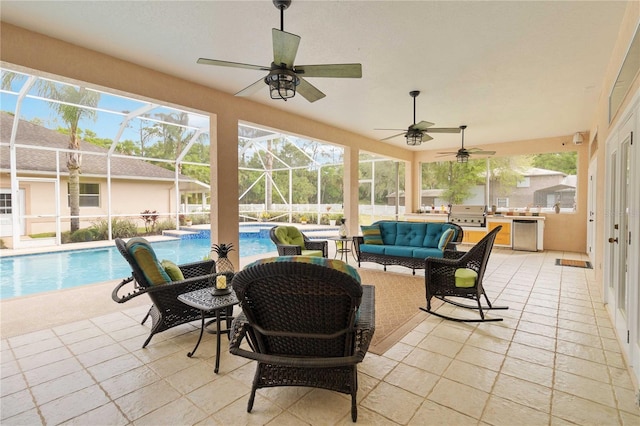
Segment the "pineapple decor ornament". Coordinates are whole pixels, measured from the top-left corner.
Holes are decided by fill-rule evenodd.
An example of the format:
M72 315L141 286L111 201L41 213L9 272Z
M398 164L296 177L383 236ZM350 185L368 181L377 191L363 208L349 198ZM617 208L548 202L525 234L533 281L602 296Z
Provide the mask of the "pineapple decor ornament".
M233 244L229 243L223 243L219 244L213 244L210 249L217 254L218 258L216 262L216 270L218 273L225 272L234 272L234 267L232 263L228 257L229 252L233 250Z

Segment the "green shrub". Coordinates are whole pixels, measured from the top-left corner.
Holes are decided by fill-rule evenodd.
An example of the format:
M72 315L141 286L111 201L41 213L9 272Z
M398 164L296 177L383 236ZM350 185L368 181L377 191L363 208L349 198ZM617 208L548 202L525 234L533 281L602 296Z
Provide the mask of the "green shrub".
M71 234L71 241L74 242L84 242L93 241L94 239L94 235L89 228L83 228L85 229L80 229L76 231Z
M113 238L128 238L136 236L138 234L135 222L128 219L118 218L113 218L111 222ZM108 239L108 223L107 219L102 219L92 224L91 231L95 236L95 240L104 240Z
M176 229L174 221L169 219L166 219L161 221L156 224L156 231L160 234L162 234L162 231L167 230L172 230Z

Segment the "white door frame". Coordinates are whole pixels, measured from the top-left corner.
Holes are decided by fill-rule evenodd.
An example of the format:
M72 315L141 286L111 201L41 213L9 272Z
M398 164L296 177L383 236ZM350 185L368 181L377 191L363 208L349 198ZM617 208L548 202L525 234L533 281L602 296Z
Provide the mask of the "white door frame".
M25 193L25 189L19 189L17 200L12 195L11 200L11 214L0 214L0 237L11 237L13 234L13 222L12 215L16 213L19 217L19 235L25 235L26 231L26 222L24 218L24 213L26 210ZM5 194L11 194L12 192L10 188L1 188L0 193Z
M588 177L588 198L587 202L588 208L587 237L587 253L590 259L592 265L596 265L595 258L597 244L596 233L596 223L597 192L596 188L597 176L597 162L595 159L589 164Z
M603 295L623 353L639 383L640 381L640 287L640 245L638 236L640 235L640 171L637 166L640 162L640 92L638 92L619 122L610 135L606 144L606 169L604 207L605 217L604 252Z

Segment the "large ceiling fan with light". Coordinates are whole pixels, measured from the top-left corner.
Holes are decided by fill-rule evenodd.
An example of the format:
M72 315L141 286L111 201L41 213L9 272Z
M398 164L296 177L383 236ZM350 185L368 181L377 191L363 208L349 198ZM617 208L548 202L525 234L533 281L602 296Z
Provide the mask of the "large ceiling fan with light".
M466 125L462 125L458 127L462 133L461 137L462 141L461 147L458 151L452 152L438 152L438 157L448 156L455 155L458 163L467 163L471 155L482 155L489 156L497 154L495 151L485 151L478 148L465 149L464 144L464 131L467 127Z
M413 124L409 126L407 130L399 129L374 129L377 130L402 130L402 133L400 133L381 139L382 141L394 138L401 135L405 136L408 145L414 146L433 139L428 133L460 133L460 128L433 128L434 123L423 121L416 123L416 98L421 92L416 90L409 93L413 100Z
M280 10L281 20L281 29L272 29L273 51L273 61L270 66L262 66L203 58L197 60L198 64L221 66L267 71L268 75L235 94L238 96L249 96L255 93L266 84L269 88L271 98L286 100L295 96L296 91L310 102L314 102L327 96L302 77L358 78L362 78L362 69L361 64L356 64L293 65L301 38L302 37L284 31L284 10L290 6L292 0L273 0L274 5Z

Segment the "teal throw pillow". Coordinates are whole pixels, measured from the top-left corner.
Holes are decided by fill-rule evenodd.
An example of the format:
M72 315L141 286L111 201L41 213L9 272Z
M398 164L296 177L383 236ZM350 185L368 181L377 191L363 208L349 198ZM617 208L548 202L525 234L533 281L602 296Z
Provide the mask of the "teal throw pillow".
M449 228L444 231L439 240L438 247L439 250L444 250L452 239L454 234L454 230L450 228Z
M367 226L361 225L361 229L363 236L364 242L365 244L382 245L383 243L382 239L379 225L375 225Z

